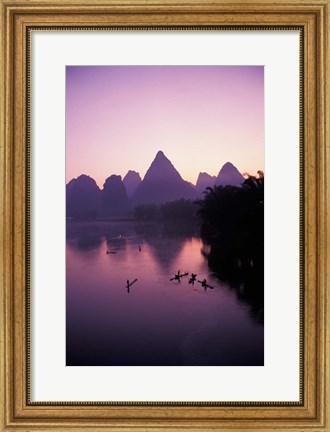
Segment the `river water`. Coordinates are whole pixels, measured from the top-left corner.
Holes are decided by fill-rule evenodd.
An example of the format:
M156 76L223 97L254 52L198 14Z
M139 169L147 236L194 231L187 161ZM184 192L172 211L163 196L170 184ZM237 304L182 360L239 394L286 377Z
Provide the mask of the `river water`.
M198 235L198 230L185 226L165 226L153 223L113 222L67 222L66 268L66 365L71 366L195 366L202 365L225 366L264 365L263 301L259 293L251 295L246 291L255 289L239 280L233 283L212 268L207 258L208 248ZM197 280L206 279L209 287L203 287L201 283L188 284L189 276L182 277L179 282L171 279L179 270L181 274L185 272L197 274ZM137 280L127 289L127 280L131 281Z

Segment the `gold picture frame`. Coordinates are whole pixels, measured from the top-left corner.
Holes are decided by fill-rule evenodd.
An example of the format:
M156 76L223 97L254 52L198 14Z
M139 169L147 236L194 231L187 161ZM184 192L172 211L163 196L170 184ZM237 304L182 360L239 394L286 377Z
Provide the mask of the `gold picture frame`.
M0 195L3 212L1 227L1 266L4 270L1 282L1 430L15 430L91 431L99 428L108 431L170 431L187 430L210 431L274 430L289 431L325 431L330 429L329 402L329 306L327 301L330 258L328 252L329 242L327 204L329 200L329 79L329 0L284 1L238 0L189 0L182 2L175 0L66 0L33 0L29 1L1 0L2 33L1 82L1 144L0 162L1 182ZM301 330L301 397L298 403L272 402L226 403L159 403L151 402L131 403L55 402L35 403L30 401L29 317L30 313L29 282L29 168L29 145L30 141L29 116L29 33L33 28L46 29L79 29L124 28L147 29L156 28L243 28L256 30L269 28L288 29L295 28L301 31L302 68L301 77L301 139L303 143L303 207L300 212L304 222L302 251L304 264L301 274L303 285L301 311L304 317Z

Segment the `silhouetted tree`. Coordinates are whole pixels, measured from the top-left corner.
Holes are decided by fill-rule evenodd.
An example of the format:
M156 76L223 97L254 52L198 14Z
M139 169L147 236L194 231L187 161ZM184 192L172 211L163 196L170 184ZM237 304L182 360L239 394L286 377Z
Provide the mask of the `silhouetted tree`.
M194 202L190 200L181 199L175 201L164 203L166 204L161 205L160 209L162 217L167 220L179 219L186 220L197 219L197 210Z
M220 242L223 247L228 247L231 249L247 247L251 248L258 247L263 243L264 211L264 177L262 172L259 172L258 177L247 175L242 187L226 186L216 186L213 188L209 187L205 190L203 199L196 201L196 204L200 207L198 213L202 220L202 236L211 242Z
M185 221L198 220L197 211L194 201L190 200L181 199L175 201L167 202L161 205L151 204L146 204L138 205L134 210L133 215L134 219L139 220L158 220L169 221L180 220Z
M142 204L135 207L133 214L134 219L139 220L152 220L159 219L160 215L159 206L155 204Z
M221 280L229 283L235 290L237 297L251 305L251 313L260 323L263 319L264 259L264 177L263 172L259 171L257 176L245 175L245 180L241 188L232 186L208 188L204 193L204 198L196 202L199 207L198 213L202 219L201 234L205 246L202 251L213 274Z

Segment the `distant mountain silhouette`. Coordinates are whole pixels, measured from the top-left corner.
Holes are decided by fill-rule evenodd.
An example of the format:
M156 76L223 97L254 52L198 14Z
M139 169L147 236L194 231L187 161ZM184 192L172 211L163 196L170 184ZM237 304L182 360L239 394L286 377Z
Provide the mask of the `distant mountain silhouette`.
M127 194L129 198L133 195L138 186L141 184L142 180L138 172L130 170L129 170L123 179L123 182L126 188Z
M201 193L208 187L214 187L216 181L216 177L214 176L212 176L205 172L200 172L196 183L196 190L200 193Z
M66 201L67 217L78 218L94 218L99 216L126 217L131 207L141 204L161 204L182 199L195 199L201 196L203 191L208 187L229 185L236 186L241 186L244 181L244 177L232 163L228 162L222 166L217 177L212 176L205 172L200 172L195 186L184 180L163 152L159 151L150 166L143 180L137 172L129 170L123 181L120 176L112 175L106 179L101 192L94 179L86 175L82 175L66 184Z
M183 198L188 199L195 199L198 195L196 191L192 185L182 179L179 173L162 151L159 151L147 172L142 182L136 190L132 197L132 205L152 203L159 204Z
M86 175L80 175L79 177L70 181L66 186L66 209L67 217L82 218L93 218L99 215L101 200L101 192L94 179Z
M242 175L232 163L228 162L223 165L214 183L218 186L232 185L233 186L241 186L245 179Z
M127 216L129 205L128 198L125 186L122 181L121 176L117 175L112 175L108 178L107 178L104 184L102 192L102 215L107 216L117 217L122 216Z

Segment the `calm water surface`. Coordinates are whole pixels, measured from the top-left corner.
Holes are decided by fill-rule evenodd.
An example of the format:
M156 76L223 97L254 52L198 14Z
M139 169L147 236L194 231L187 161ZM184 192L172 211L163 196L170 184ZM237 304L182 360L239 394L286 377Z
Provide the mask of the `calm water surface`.
M222 280L220 275L211 269L205 256L206 249L198 235L198 231L172 227L168 229L152 224L136 224L129 222L67 222L66 266L67 292L67 365L105 365L142 365L146 366L169 365L264 365L264 336L261 316L262 302L244 294L246 287L241 283L231 284ZM199 280L206 278L213 289L205 289L198 283L188 285L188 277L182 278L181 283L169 279L179 270L196 273ZM127 291L126 280L138 279ZM107 250L117 253L107 254Z

